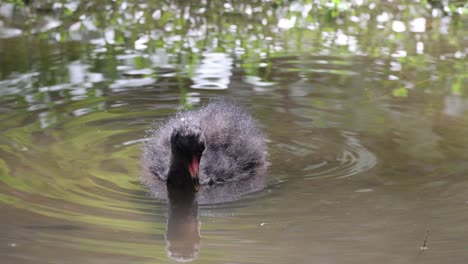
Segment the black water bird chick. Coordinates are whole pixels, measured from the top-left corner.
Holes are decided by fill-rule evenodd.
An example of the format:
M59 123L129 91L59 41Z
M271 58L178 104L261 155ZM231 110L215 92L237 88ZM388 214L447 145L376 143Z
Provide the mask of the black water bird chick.
M178 113L150 133L149 139L144 145L141 159L142 175L141 181L149 187L156 196L163 198L181 193L185 195L193 194L200 203L214 203L234 200L245 194L259 190L264 187L264 181L266 170L268 166L266 141L258 123L248 112L238 105L232 102L224 100L218 100L198 109Z

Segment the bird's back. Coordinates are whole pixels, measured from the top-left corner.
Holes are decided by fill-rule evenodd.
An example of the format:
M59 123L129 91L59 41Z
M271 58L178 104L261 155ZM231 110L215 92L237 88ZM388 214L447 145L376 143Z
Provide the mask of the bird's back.
M206 139L206 148L200 161L200 173L201 195L217 196L215 189L219 190L229 188L223 192L237 194L255 191L263 187L263 178L268 164L265 137L257 122L250 114L237 104L227 101L214 101L204 107L194 110L179 113L151 133L150 138L143 148L142 165L143 172L142 181L150 187L163 184L167 178L170 162L171 153L170 138L173 129L181 123L192 124L200 127ZM209 199L217 199L216 196Z
M256 121L245 110L234 104L223 102L211 103L206 107L199 110L199 123L207 140L207 148L203 156L201 163L202 174L201 176L202 184L206 184L211 185L232 180L243 180L249 177L254 177L266 167L267 163L266 158L267 152L265 138ZM197 111L192 113L197 116Z

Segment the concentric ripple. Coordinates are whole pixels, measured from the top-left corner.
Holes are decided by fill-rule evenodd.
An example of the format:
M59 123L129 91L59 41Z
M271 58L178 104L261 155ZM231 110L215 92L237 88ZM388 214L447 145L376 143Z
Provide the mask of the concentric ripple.
M107 112L95 112L56 123L43 130L38 129L38 120L22 127L10 128L3 133L4 142L1 146L2 168L1 198L2 202L45 216L89 224L99 224L121 230L140 231L147 230L149 224L135 221L131 215L142 214L154 215L154 203L146 195L146 191L137 183L139 149L138 136L143 136L141 126L132 124L137 119L141 119L140 123L145 123L143 116L136 117L130 114L125 117Z
M354 133L348 132L342 132L342 134L344 141L342 145L341 152L337 153L335 160L324 160L318 163L311 164L302 169L305 171L304 178L308 180L333 177L334 178L344 178L359 174L371 169L377 164L377 159L375 155L362 145Z

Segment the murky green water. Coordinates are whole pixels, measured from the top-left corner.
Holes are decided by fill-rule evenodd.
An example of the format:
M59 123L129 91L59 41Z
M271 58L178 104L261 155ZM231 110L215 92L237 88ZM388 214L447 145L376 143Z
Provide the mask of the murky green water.
M217 96L232 96L247 106L263 125L268 136L271 161L268 186L263 192L232 203L200 207L198 215L200 240L193 248L196 263L465 263L468 258L468 121L467 6L461 1L427 4L422 1L342 1L254 1L204 1L191 3L154 1L34 1L28 6L5 1L0 5L0 263L174 263L166 239L167 205L153 198L138 181L140 145L152 123L163 119L180 109L200 105ZM420 252L425 239L427 249Z

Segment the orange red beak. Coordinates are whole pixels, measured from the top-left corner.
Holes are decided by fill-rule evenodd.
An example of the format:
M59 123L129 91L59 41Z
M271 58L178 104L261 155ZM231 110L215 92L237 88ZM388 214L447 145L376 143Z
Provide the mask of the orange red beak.
M197 192L199 189L199 180L198 176L199 170L199 158L197 155L193 155L192 159L188 166L188 169L193 181L194 187L194 188Z

